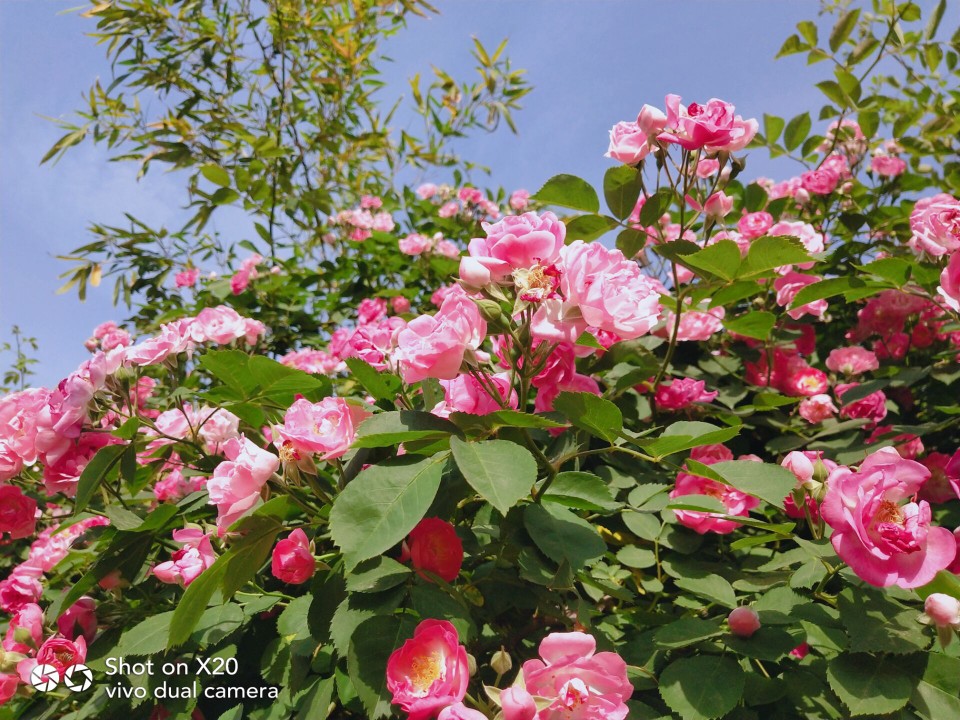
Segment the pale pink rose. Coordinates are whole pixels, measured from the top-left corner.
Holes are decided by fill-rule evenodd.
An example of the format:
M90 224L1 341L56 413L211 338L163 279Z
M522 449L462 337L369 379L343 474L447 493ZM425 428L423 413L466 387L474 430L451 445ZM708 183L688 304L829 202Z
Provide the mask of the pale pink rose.
M818 148L819 152L828 152L835 149L854 157L862 155L867 150L867 140L856 120L845 118L838 121L833 121L828 128L824 140Z
M462 374L451 380L439 380L445 394L444 400L437 404L430 412L441 417L448 417L451 412L460 412L477 415L484 415L502 409L499 401L491 396L472 375ZM504 401L509 408L517 409L518 398L516 392L511 387L509 373L498 373L488 377L498 393L500 401Z
M328 397L315 404L303 398L298 399L287 411L284 417L284 424L278 434L300 452L319 455L321 459L326 461L342 457L349 449L356 437L356 428L365 420L370 417L371 413L343 398Z
M783 235L797 237L808 252L814 254L823 252L825 248L825 240L824 235L816 231L814 227L807 223L799 221L780 221L770 228L768 234L772 236L779 236ZM804 269L812 268L812 263L804 263L797 266Z
M958 545L948 529L931 526L931 511L927 501L914 502L909 499L916 495L931 473L922 465L902 458L894 448L883 448L868 456L855 472L845 469L835 470L828 479L828 490L821 507L822 516L833 529L831 541L836 552L862 580L879 587L894 585L909 589L928 584L938 572L953 563Z
M813 459L809 457L805 452L793 451L786 455L781 462L781 466L791 471L797 478L799 485L810 482L813 478L814 474L814 468Z
M392 701L408 714L408 720L426 720L434 716L442 709L459 702L464 698L469 681L469 673L466 649L459 642L458 634L453 624L443 620L428 619L421 622L414 631L414 636L392 653L388 660L386 674L386 685L392 696Z
M172 323L162 325L158 335L130 347L125 351L125 362L130 365L143 366L158 364L162 362L170 356L184 352L190 344L189 324L182 321L176 321Z
M465 203L470 203L475 204L484 199L482 193L479 189L471 187L463 187L458 190L457 195L458 198Z
M36 525L37 503L34 499L24 495L19 487L4 485L0 487L0 537L6 532L10 539L19 539L31 536L35 533Z
M191 583L205 570L213 564L216 558L209 536L199 529L187 528L173 532L173 540L184 545L172 554L170 560L156 565L152 570L153 575L161 582L171 584L179 584L183 587L187 587Z
M538 720L624 720L630 711L625 703L631 696L634 689L627 675L627 663L615 652L596 652L596 641L592 636L581 632L558 633L548 634L539 645L539 658L526 661L522 667L523 682L528 693L553 702L538 713Z
M960 600L942 593L932 593L926 599L924 605L924 612L931 622L940 627L960 628Z
M395 222L390 213L384 212L378 212L373 218L371 229L380 232L391 232L395 226Z
M668 384L662 384L657 387L655 394L655 401L658 408L668 410L680 410L689 406L693 403L705 403L712 402L718 395L717 391L709 392L705 390L705 382L701 380L695 380L691 378L675 378Z
M208 407L203 407L198 411L199 421L199 436L204 440L206 452L211 455L218 453L220 448L229 439L240 437L239 424L240 420L237 416L222 408L212 410Z
M279 467L279 457L260 448L242 435L226 442L222 448L227 461L219 463L207 484L210 503L217 505L218 515L217 524L221 535L234 523L254 507L259 499L262 488Z
M859 386L859 383L838 384L835 389L836 396L841 405L840 416L855 419L867 418L872 422L865 427L869 428L885 418L887 413L886 402L886 396L881 389L876 391L861 399L847 403L843 403L843 395L849 390Z
M382 199L380 197L367 195L362 195L360 201L360 207L363 209L378 209L382 207L383 203Z
M300 527L291 532L287 538L280 540L272 551L271 568L272 575L283 582L289 584L301 584L307 582L313 575L316 569L316 563L310 543L305 533Z
M510 208L517 212L523 212L529 204L530 193L526 190L522 189L518 189L512 193L509 199L509 204Z
M895 177L904 173L908 167L906 161L901 158L888 155L877 155L872 158L869 171L881 177Z
M459 204L455 201L449 201L442 205L437 212L438 216L442 218L447 218L455 216L459 213L460 209Z
M924 252L932 256L937 257L960 249L960 201L948 194L942 193L935 196L918 200L910 217L910 225L913 236L907 245L917 253Z
M419 255L429 250L432 246L432 242L430 238L424 235L417 233L412 233L399 240L399 248L402 253L413 256Z
M3 650L13 653L30 654L42 644L44 635L44 617L43 610L36 603L26 603L9 618L7 633L2 643ZM18 628L24 630L32 641L32 645L18 641L16 636Z
M775 302L782 307L789 307L795 297L804 287L821 281L820 277L791 271L779 277L774 282L774 288L777 293ZM788 316L794 319L798 319L808 314L821 320L828 307L826 299L819 299L787 311Z
M750 510L759 505L759 499L736 490L732 486L685 472L679 472L674 489L668 494L672 498L694 495L708 495L719 500L726 509L725 515L748 516ZM741 523L726 519L716 513L685 510L674 510L677 521L701 534L709 532L720 534L728 534L740 527ZM696 457L694 452L690 457L704 464L712 464L719 461L707 456Z
M190 325L190 336L197 343L212 342L219 344L226 344L246 336L247 330L243 317L230 307L221 305L213 308L203 308Z
M842 373L849 376L862 374L879 368L879 363L876 354L869 350L858 346L834 348L830 353L825 363L828 369L838 373Z
M752 636L761 626L759 615L754 609L746 606L740 606L730 612L727 619L731 633L739 637L748 638Z
M458 259L460 256L460 250L455 243L449 240L443 239L436 243L435 248L435 252L440 255L453 259Z
M98 622L96 614L96 601L92 598L83 595L70 608L57 619L57 626L60 634L69 639L75 639L81 634L88 644L94 640L98 626Z
M712 176L718 172L720 168L720 164L718 160L713 158L702 158L697 162L696 174L698 178L705 179Z
M579 240L562 248L559 266L561 272L560 289L563 299L545 300L534 316L534 336L548 340L573 343L587 327L611 333L622 340L634 339L649 332L658 322L661 310L660 299L661 283L644 274L636 262L626 259L620 251L607 249L599 243L585 243Z
M712 194L704 204L703 211L707 217L713 218L720 220L730 213L733 207L734 199L721 191Z
M747 239L754 239L762 236L773 227L774 223L773 217L767 212L761 211L744 214L738 221L737 228L743 237Z
M425 315L414 319L396 335L397 349L394 356L399 366L400 372L405 382L412 383L428 377L451 380L457 376L465 356L469 352L476 353L486 334L486 325L475 303L463 294L451 293L444 300L438 313L434 316Z
M395 316L382 318L378 322L358 326L354 331L347 336L343 347L339 349L338 354L341 359L352 357L360 358L378 370L383 370L387 368L387 357L393 352L395 345L394 339L399 331L406 327L405 319Z
M299 369L312 374L333 374L340 371L344 366L340 358L321 350L305 349L298 351L292 351L280 358L280 362L285 365Z
M508 216L495 224L481 223L487 237L472 239L468 246L468 256L461 258L460 273L461 279L473 286L480 287L489 283L502 281L515 270L521 268L530 269L537 265L549 266L557 261L564 244L566 228L551 211L540 215L531 212L516 216Z
M418 197L425 200L434 196L438 191L438 187L432 183L423 183L415 191Z
M23 461L6 440L0 437L0 482L8 481L18 475L23 470Z
M940 278L940 285L938 289L938 293L949 307L956 311L960 311L960 251L955 251L951 256L949 262L942 272Z
M184 476L183 472L180 467L171 465L163 477L154 484L153 493L157 500L161 502L176 501L192 493L203 489L206 484L206 477L202 475Z
M635 165L644 159L651 152L647 134L642 130L636 122L622 121L614 125L609 132L609 146L605 156L628 165Z
M663 131L657 137L662 142L679 144L687 150L704 149L708 152L735 152L744 149L757 133L758 125L756 119L745 120L735 113L734 105L717 99L711 99L704 105L693 103L685 107L680 102L680 96L667 94L665 102L667 112Z
M725 315L725 309L721 306L704 311L696 310L685 310L681 317L676 340L681 341L706 341L713 335L722 330L722 321ZM674 332L675 316L671 311L665 310L663 314L664 324L656 333L660 337L670 337Z
M801 401L798 408L798 412L803 419L810 423L818 423L834 416L839 410L834 404L830 396L825 394L816 394Z

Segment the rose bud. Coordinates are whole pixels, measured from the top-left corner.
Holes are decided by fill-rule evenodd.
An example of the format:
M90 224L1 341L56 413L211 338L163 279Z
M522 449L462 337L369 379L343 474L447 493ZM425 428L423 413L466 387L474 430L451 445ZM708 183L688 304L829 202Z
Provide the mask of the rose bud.
M739 637L748 638L752 636L761 626L760 620L757 612L751 608L743 606L734 609L728 616L728 622L731 632Z
M292 531L288 537L278 542L273 551L271 565L272 574L278 579L289 584L302 584L311 578L315 571L316 565L306 534L299 528Z

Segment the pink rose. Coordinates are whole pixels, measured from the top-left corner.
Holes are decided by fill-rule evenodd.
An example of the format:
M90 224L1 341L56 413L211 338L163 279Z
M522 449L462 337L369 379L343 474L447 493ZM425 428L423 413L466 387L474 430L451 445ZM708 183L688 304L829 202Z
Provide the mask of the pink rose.
M950 565L957 553L957 543L948 529L930 526L931 512L927 501L910 502L931 474L921 463L903 459L894 448L883 448L869 455L855 472L840 467L829 476L827 493L821 507L822 516L833 529L831 541L837 553L859 577L874 586L883 587L894 585L909 589L928 584L938 571Z
M487 720L486 716L479 711L468 708L463 703L459 702L449 706L440 711L437 720Z
M8 613L16 613L28 605L39 601L43 593L43 588L38 579L42 576L42 571L32 567L21 565L14 569L0 584L0 608Z
M917 253L924 252L932 256L937 257L960 249L960 201L944 192L935 196L918 200L910 217L910 225L913 236L907 245Z
M438 187L432 183L423 183L415 191L418 197L425 200L434 196L438 191Z
M940 278L940 284L938 291L945 303L955 311L960 311L960 251L956 251L952 255L947 265L942 272Z
M475 303L464 295L453 293L445 298L439 312L435 316L423 315L412 320L397 335L397 349L394 355L405 383L413 383L428 377L451 380L458 375L465 356L470 352L475 353L486 334L486 325Z
M879 363L875 353L858 346L852 346L841 348L836 348L831 351L825 363L827 368L835 372L847 375L857 375L880 368Z
M358 323L362 325L373 323L386 316L387 310L387 301L383 298L366 298L358 304Z
M58 673L58 680L61 680L66 669L74 665L83 663L86 658L86 643L82 635L73 641L58 636L54 636L45 641L38 651L36 658L23 660L18 663L17 671L22 682L30 684L30 674L37 665L52 665Z
M722 321L725 315L725 309L721 306L704 311L689 309L685 309L681 317L677 335L677 341L692 341L701 342L707 340L723 328ZM658 329L655 334L662 337L670 337L674 330L675 316L671 311L665 310L663 314L664 323L662 328Z
M609 132L610 139L608 149L605 156L627 165L636 165L648 155L650 150L647 133L642 130L636 122L622 121L615 124Z
M516 410L518 402L517 394L511 387L509 373L498 373L488 377L500 396L498 399L491 397L486 388L480 384L476 378L471 375L462 374L451 380L439 380L445 394L444 400L434 407L430 412L441 417L448 417L451 412L461 412L476 415L485 415L502 409L500 401L504 401L510 407Z
M820 277L790 271L774 280L774 288L777 292L776 303L782 307L789 307L798 293L805 287L821 281ZM811 315L817 318L822 318L828 307L827 300L819 299L787 311L788 315L794 319L798 319L807 314Z
M357 426L373 414L343 398L328 397L315 404L303 398L298 399L287 411L284 417L284 424L280 431L280 436L300 452L319 455L321 460L327 461L342 457L349 449L356 437Z
M392 694L392 702L399 705L409 716L408 720L425 720L435 715L442 709L459 702L464 698L469 680L469 673L466 649L460 645L458 633L452 624L443 620L428 619L421 622L414 631L414 636L392 653L388 660L386 674L387 688Z
M256 505L263 487L272 475L279 467L279 458L271 453L260 448L242 435L226 442L222 448L227 461L219 463L207 484L207 488L211 504L217 504L218 515L217 524L221 536L228 528Z
M758 499L737 490L731 486L685 472L680 472L677 477L675 487L669 494L670 499L691 495L708 495L717 499L724 505L727 515L749 516L749 511L759 504ZM709 532L720 534L729 534L739 527L741 523L723 518L716 513L685 510L674 510L677 521L701 534ZM690 457L704 464L712 464L717 461L704 457L695 457L693 453Z
M429 580L429 576L418 571L424 570L437 576L449 583L453 582L459 574L464 556L462 544L452 524L438 518L429 517L421 520L404 541L401 562L409 560L420 576Z
M752 636L756 631L760 629L761 625L758 613L752 608L744 606L740 606L731 611L728 616L728 623L731 633L739 637L748 638Z
M400 296L393 296L390 301L391 308L394 313L400 315L409 312L411 308L411 303L406 297Z
M217 454L225 442L239 436L239 418L227 410L220 408L213 410L208 407L203 407L196 412L199 417L199 436L204 442L207 454Z
M705 179L714 175L720 170L720 164L718 160L713 158L706 158L702 157L697 163L696 174L698 178Z
M942 593L933 593L926 598L924 605L924 614L938 627L952 627L960 628L960 600Z
M522 189L518 189L512 193L509 199L509 204L510 208L517 212L523 212L529 204L530 193L526 190Z
M774 221L770 213L763 211L746 213L738 220L737 229L745 239L754 239L762 236L773 227Z
M37 501L23 494L19 487L6 485L0 487L0 534L8 533L11 539L19 539L31 536L35 533L37 508Z
M937 452L932 452L919 461L932 473L930 477L920 490L919 497L932 503L941 503L960 497L960 449L952 456Z
M81 634L88 644L92 642L96 634L98 623L96 612L96 603L94 599L86 596L80 598L63 614L57 620L57 626L60 634L69 639L74 639Z
M305 533L300 527L291 532L287 538L280 540L274 548L271 561L271 571L274 577L288 584L302 584L309 580L315 572L316 564L309 541Z
M19 678L15 674L0 673L0 707L7 703L16 693L19 683Z
M842 417L854 419L868 418L872 421L867 427L874 425L885 418L887 413L886 404L886 397L882 390L875 391L863 398L847 403L843 403L843 395L852 388L858 387L860 383L846 383L836 385L835 391L838 401L842 402L840 413Z
M800 177L802 187L810 193L816 195L828 195L834 191L839 181L839 176L835 173L829 170L823 169L819 169L802 173Z
M28 654L40 646L43 641L44 631L44 617L42 609L36 603L26 603L9 620L7 633L2 644L3 650L14 653ZM21 642L16 637L18 629L22 629L32 641L32 645Z
M684 409L693 403L710 402L717 397L718 391L709 392L705 390L705 382L701 380L695 380L691 378L675 378L668 384L662 384L657 387L655 394L655 401L658 408L673 411Z
M495 224L481 223L487 237L472 239L468 246L468 256L461 258L460 278L474 287L481 287L491 282L500 282L518 268L530 269L538 265L547 266L555 262L564 246L566 231L564 224L551 212L546 212L541 215L531 212L516 216L507 216Z
M527 693L554 701L548 707L540 711L538 720L625 720L629 711L625 703L633 694L633 687L628 678L626 662L614 652L596 652L596 641L592 636L581 632L551 633L541 641L539 648L540 659L527 660L521 668Z
M183 352L188 348L190 341L189 333L190 329L189 323L182 321L161 325L159 334L155 336L128 348L125 353L125 363L129 365L142 366L152 365L161 363L170 356Z
M898 157L886 155L877 155L872 158L869 171L881 177L895 177L900 175L905 172L907 165L906 161Z
M733 207L734 199L720 191L712 194L704 204L703 211L707 217L722 220L726 215L730 213Z
M236 311L226 305L212 308L203 308L190 325L190 336L197 343L212 342L219 344L226 344L246 336L247 330L244 320Z
M426 236L418 233L412 233L399 240L399 248L402 253L413 256L419 255L429 250L432 246L432 239Z
M667 112L664 131L657 136L660 141L668 143L676 143L688 150L704 149L708 152L736 152L746 147L756 134L759 125L755 119L745 121L738 115L734 115L735 109L733 105L717 99L711 99L704 105L693 103L686 107L680 104L680 96L667 94L665 103Z
M500 696L500 701L503 713L503 720L534 720L538 712L535 700L526 689L518 685L514 685L503 690Z
M455 201L449 201L442 205L437 212L438 216L442 218L448 218L456 216L460 210L459 204Z
M159 564L153 568L152 573L161 582L169 584L179 584L183 587L187 587L191 583L205 570L211 566L216 559L209 536L205 534L200 529L189 528L173 531L173 541L183 544L183 547L173 553L170 560Z

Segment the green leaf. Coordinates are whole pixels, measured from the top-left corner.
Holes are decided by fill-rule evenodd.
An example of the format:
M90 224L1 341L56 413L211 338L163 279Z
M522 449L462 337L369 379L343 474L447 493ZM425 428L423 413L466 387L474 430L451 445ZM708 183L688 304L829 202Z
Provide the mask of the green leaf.
M782 628L766 625L761 627L748 638L729 634L724 637L725 645L736 652L747 657L774 662L790 653L799 643L798 639Z
M553 421L543 416L506 409L496 411L483 415L455 412L451 413L449 419L463 431L472 434L486 434L493 430L506 427L547 429L552 428L568 427L566 423Z
M600 238L612 229L619 227L619 223L612 218L597 214L588 214L575 217L566 222L566 242L571 242L578 239L588 242Z
M557 397L554 403L554 409L564 415L576 426L612 443L618 437L623 427L623 419L621 411L616 405L609 401L587 392L561 392Z
M634 258L639 252L643 250L650 237L646 232L629 228L621 231L617 236L615 243L616 248L622 252L626 258Z
M839 616L851 640L850 649L855 652L880 652L892 654L905 654L925 650L931 643L930 637L918 629L918 612L904 606L881 591L865 588L845 588L838 597Z
M707 655L700 655L677 660L665 668L659 678L659 691L665 703L685 720L711 720L727 714L740 702L745 686L745 673L732 658Z
M126 445L108 445L99 450L83 469L79 478L75 500L74 514L78 514L85 509L106 477L117 467L127 447Z
M764 134L766 141L770 144L774 144L779 138L784 126L784 120L779 117L764 113Z
M645 449L648 453L659 459L680 452L704 445L724 442L736 436L739 432L739 427L720 428L711 424L697 421L681 421L672 424L665 429L659 438L652 440L642 439L633 442Z
M351 681L367 713L367 717L373 720L390 715L390 694L386 686L386 668L388 659L395 649L401 646L406 638L411 637L414 627L413 619L408 616L391 616L372 617L361 623L352 636L347 657L347 666Z
M936 35L946 9L946 0L940 0L931 13L924 31L924 35L927 40L932 40Z
M658 646L671 649L682 648L709 639L720 636L723 632L721 625L722 618L703 619L690 617L681 619L663 626L656 631L654 639Z
M766 340L775 324L777 319L773 313L766 311L752 311L743 315L733 318L723 320L723 326L728 330L739 335L761 340Z
M458 468L472 488L504 515L521 499L529 495L537 477L537 463L529 451L521 446L506 440L489 440L478 442L465 442L455 437L451 439L451 449Z
M733 610L737 605L735 592L729 581L716 574L708 574L701 577L682 577L675 580L677 586L686 591L707 599L711 602Z
M379 592L396 586L404 582L410 575L410 568L386 556L380 556L360 563L347 577L347 589L351 592Z
M164 651L166 647L174 611L168 611L151 616L124 632L119 642L113 652L116 656L143 656L152 655Z
M910 704L930 720L940 720L940 718L960 718L960 699L954 694L950 694L938 687L929 683L924 680L920 680L915 687L910 697Z
M335 687L335 677L317 679L298 702L298 712L294 720L326 720L329 714Z
M593 511L597 512L607 510L615 509L620 506L604 481L597 476L590 473L570 471L558 473L555 477L553 482L544 494L543 499L576 509Z
M827 668L827 678L831 688L848 708L852 716L865 715L884 715L902 708L910 699L914 682L904 670L899 659L883 655L855 654L843 653L829 662Z
M599 199L595 191L590 184L578 177L567 174L559 174L549 179L532 198L533 199L544 204L563 207L590 213L596 213L599 209Z
M358 358L346 358L344 361L350 370L351 376L361 384L376 400L393 401L402 386L402 381L395 375L385 372L380 372L364 361Z
M832 30L829 37L829 44L830 48L833 52L837 52L841 46L850 36L856 25L860 12L859 8L855 8L844 13L839 19Z
M732 280L736 275L741 263L740 249L734 241L723 239L695 253L678 258L678 262L694 270L727 280Z
M376 414L361 423L357 430L357 435L352 447L359 448L391 447L401 443L430 438L442 438L458 433L458 428L450 421L427 412L404 410Z
M246 618L243 608L237 603L227 603L210 607L205 611L198 622L197 626L191 637L191 642L201 645L216 645L243 624Z
M363 470L337 497L330 514L330 528L333 539L342 550L347 568L351 569L362 561L382 553L400 542L424 516L433 501L439 487L444 466L450 456L447 452L430 457L406 456L391 459Z
M594 526L567 509L551 505L530 504L524 510L524 525L536 545L547 557L558 563L567 562L573 571L577 571L588 563L602 556L606 550L606 545Z
M741 460L718 462L709 466L723 481L741 491L761 499L782 510L785 497L796 487L796 478L789 470L775 464Z
M200 172L207 180L221 187L230 187L230 177L227 171L216 165L208 164L200 167Z
M230 529L242 533L240 538L230 545L230 549L218 561L226 565L221 584L223 599L227 600L256 575L270 555L277 536L284 528L280 519L273 515L261 514L257 513L241 519Z
M747 255L744 259L737 273L737 279L744 279L758 277L773 269L786 265L810 262L812 259L798 239L790 236L765 236L752 241Z
M851 276L825 279L802 288L796 295L790 307L796 308L814 301L828 298L843 294L852 289L864 287L865 283L858 278Z
M787 124L784 135L784 145L788 151L792 151L801 145L806 139L812 127L812 122L809 113L805 112L791 119Z
M608 169L604 176L603 186L606 203L613 214L617 219L623 220L631 214L639 198L642 187L642 178L638 169L627 165L620 165Z
M189 639L195 627L206 610L226 571L227 563L224 555L219 558L187 587L175 610L170 623L169 634L167 645L168 650L180 645Z
M749 212L756 212L761 210L766 206L768 199L768 194L765 188L757 183L751 183L745 188L744 197L744 207Z

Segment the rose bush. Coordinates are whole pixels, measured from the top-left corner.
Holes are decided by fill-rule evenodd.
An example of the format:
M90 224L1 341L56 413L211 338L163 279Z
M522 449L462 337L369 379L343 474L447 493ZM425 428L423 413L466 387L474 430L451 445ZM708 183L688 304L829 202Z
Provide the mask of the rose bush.
M802 23L781 51L835 60L820 117L744 119L727 100L643 102L636 121L613 118L602 194L571 174L552 177L536 193L485 191L461 181L391 190L352 189L315 217L291 200L288 217L318 232L281 250L268 228L244 256L182 255L115 265L115 274L161 265L135 319L96 327L78 369L54 388L25 388L0 399L0 531L9 550L0 561L4 647L0 660L0 717L413 718L516 720L893 716L934 720L960 716L960 554L960 428L956 395L960 349L957 139L937 70L958 78L957 48L937 38L943 3L923 25L920 8L909 3L841 13L823 47L815 23ZM111 697L104 682L84 693L36 692L28 678L39 663L64 671L83 662L102 678L110 657L176 662L209 657L239 659L236 675L197 677L193 693L167 675L113 679L145 693ZM222 159L200 175L256 205L265 199L245 165ZM804 170L784 180L744 179L746 148L800 160ZM910 86L874 70L890 55L911 69ZM107 26L129 16L99 5L95 12ZM225 689L255 686L270 692L232 697Z

